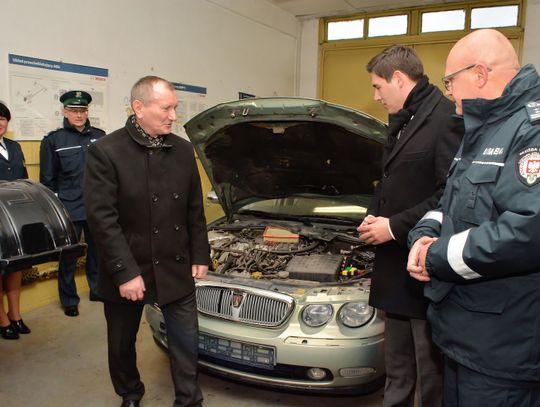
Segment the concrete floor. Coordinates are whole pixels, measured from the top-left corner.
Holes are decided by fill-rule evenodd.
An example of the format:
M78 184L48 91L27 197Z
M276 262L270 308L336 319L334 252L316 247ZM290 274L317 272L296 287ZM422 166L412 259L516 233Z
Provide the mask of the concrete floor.
M27 313L22 316L33 332L23 336L18 340L9 341L0 338L0 406L27 407L31 406L52 407L76 406L81 407L97 407L120 406L120 400L113 391L109 376L106 357L105 323L101 303L96 303L83 299L80 305L80 316L75 318L66 317L58 304L48 305ZM328 407L345 407L354 406L373 407L382 405L382 389L367 396L351 397L313 396L258 389L254 387L228 381L201 373L200 382L204 395L204 407L211 407L307 406ZM141 406L146 407L168 407L172 405L173 392L166 353L156 346L151 336L149 327L143 319L138 338L138 363L146 393Z

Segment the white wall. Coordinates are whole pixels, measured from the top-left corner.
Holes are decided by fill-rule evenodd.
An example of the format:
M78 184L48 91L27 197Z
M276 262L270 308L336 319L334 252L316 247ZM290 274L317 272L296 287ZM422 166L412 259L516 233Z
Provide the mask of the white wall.
M125 121L124 98L128 96L132 84L140 77L150 74L161 76L172 81L207 87L208 91L206 102L207 108L219 102L237 99L239 91L265 96L295 94L297 87L296 77L299 30L300 22L293 16L263 0L69 0L1 0L2 23L0 27L0 99L9 102L8 53L109 69L109 96L108 103L109 131L121 127Z
M306 97L318 98L319 58L319 19L301 20L301 35L299 55L298 84L299 82L297 95Z
M537 23L540 21L540 0L528 0L527 3L525 28L524 39L523 57L522 60L523 64L530 63L534 64L538 71L540 71L540 47L538 41L540 37L540 24Z

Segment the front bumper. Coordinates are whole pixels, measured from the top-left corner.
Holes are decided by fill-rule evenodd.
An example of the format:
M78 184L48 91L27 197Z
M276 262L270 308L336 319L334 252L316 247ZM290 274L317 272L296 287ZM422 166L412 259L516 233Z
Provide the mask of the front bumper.
M277 330L257 328L206 317L199 314L200 335L199 346L199 365L206 370L226 377L245 382L274 388L315 393L350 394L368 393L381 387L384 382L384 334L366 338L319 338L311 336L291 335L292 329ZM167 342L165 327L161 311L157 307L147 305L145 309L145 315L157 343L166 348ZM317 372L317 378L310 377L310 372Z

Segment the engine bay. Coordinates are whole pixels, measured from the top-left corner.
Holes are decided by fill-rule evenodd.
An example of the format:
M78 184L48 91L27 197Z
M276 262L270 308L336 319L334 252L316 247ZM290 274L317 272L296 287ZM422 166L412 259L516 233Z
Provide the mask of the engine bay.
M307 233L297 232L287 228L266 225L234 228L219 225L210 229L208 234L211 250L212 267L215 274L253 279L282 280L298 280L325 283L338 283L361 277L366 277L373 271L374 247L361 242L357 237L357 233L353 230L331 234L311 231Z

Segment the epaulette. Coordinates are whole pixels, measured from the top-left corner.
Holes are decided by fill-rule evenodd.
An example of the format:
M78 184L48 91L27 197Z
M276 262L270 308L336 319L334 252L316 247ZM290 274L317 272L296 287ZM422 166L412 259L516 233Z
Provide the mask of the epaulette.
M534 124L539 123L540 123L540 101L531 101L526 104L526 108L529 119L530 122Z
M59 131L60 130L62 130L62 128L58 128L56 129L51 131L44 137L47 137Z
M92 129L95 130L96 130L103 133L103 134L107 134L106 133L103 129L91 126Z

